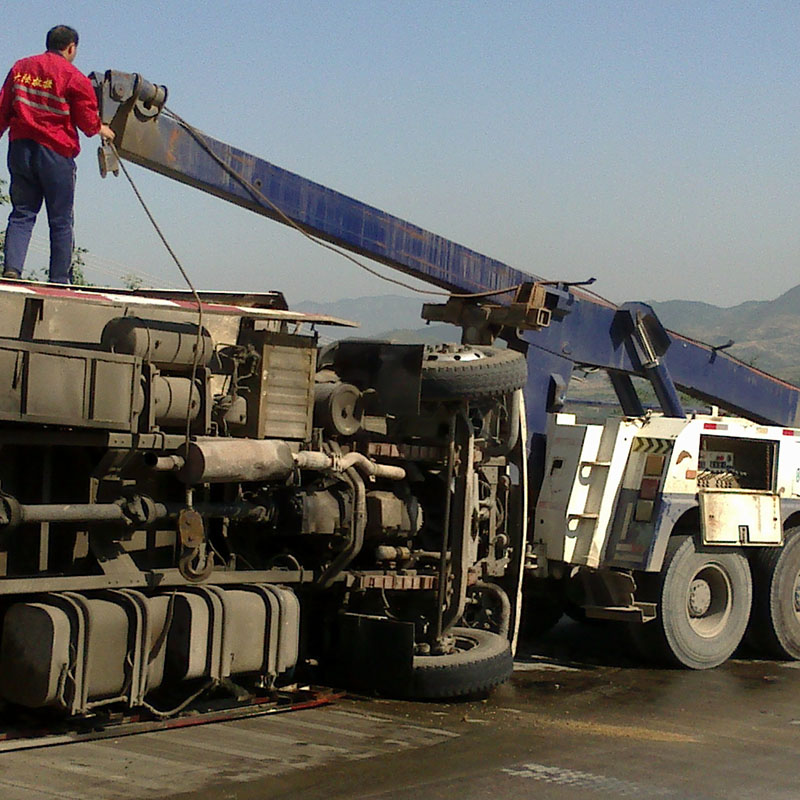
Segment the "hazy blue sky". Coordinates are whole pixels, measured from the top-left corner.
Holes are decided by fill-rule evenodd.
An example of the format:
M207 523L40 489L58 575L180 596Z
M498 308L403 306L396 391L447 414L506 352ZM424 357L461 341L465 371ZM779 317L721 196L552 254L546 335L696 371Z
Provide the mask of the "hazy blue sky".
M774 297L800 282L800 169L798 164L800 124L800 2L722 2L579 2L337 2L230 0L215 3L4 0L0 43L4 73L16 58L42 50L45 31L55 23L73 24L83 37L76 64L84 71L115 69L137 72L169 87L171 108L214 136L518 267L552 279L598 278L597 291L615 300L692 298L723 305ZM206 288L282 289L292 301L388 293L396 290L270 221L133 166L134 175L167 235L199 286ZM95 166L95 142L85 142L79 162L76 238L102 266L113 261L179 286L177 272L122 179L101 181ZM3 166L8 139L0 141ZM45 257L32 252L31 267Z

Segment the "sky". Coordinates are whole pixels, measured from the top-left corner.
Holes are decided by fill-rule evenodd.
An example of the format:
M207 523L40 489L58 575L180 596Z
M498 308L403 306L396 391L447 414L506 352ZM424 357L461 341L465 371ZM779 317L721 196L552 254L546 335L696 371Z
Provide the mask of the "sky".
M4 72L16 58L42 51L47 28L68 23L82 35L76 65L85 72L110 69L134 72L169 88L169 107L208 134L532 274L554 280L598 279L593 289L614 301L692 299L720 305L774 298L800 282L800 49L799 2L642 0L518 2L242 0L213 3L62 1L4 0L0 41ZM199 289L282 290L291 302L407 292L374 277L281 225L133 165L130 171L176 253ZM76 242L88 250L89 278L118 285L122 273L142 275L147 285L182 286L181 277L123 178L99 178L95 140L85 140L77 163ZM47 227L43 217L37 227L28 267L45 264ZM0 178L5 178L6 135L0 141Z

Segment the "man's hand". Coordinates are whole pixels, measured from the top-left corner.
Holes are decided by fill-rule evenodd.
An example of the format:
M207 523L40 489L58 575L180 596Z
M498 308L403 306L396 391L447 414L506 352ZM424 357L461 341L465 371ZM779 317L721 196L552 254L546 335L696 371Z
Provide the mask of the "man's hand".
M109 126L105 124L101 124L99 134L102 139L106 141L113 141L115 137L115 133Z

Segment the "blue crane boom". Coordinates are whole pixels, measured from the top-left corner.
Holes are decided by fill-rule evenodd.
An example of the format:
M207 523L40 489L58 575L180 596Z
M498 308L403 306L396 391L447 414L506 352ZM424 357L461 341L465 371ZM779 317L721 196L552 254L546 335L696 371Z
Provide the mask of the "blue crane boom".
M800 389L748 365L724 351L664 329L651 308L643 303L612 304L575 285L548 281L505 264L196 131L165 108L166 90L133 74L110 71L92 74L104 121L115 129L117 153L123 158L305 232L358 255L364 256L454 294L445 305L426 305L423 314L428 319L461 324L469 341L486 343L499 334L514 347L527 352L528 376L526 395L529 428L535 440L544 435L547 411L559 408L575 365L607 370L624 412L633 415L644 413L630 376L648 378L666 415L684 416L677 390L766 424L800 427Z

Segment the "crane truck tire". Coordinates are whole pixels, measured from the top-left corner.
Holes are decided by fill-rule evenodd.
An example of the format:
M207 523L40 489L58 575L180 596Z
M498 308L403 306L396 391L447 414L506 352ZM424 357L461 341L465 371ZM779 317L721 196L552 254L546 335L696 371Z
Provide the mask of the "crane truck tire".
M450 630L453 641L453 651L437 655L417 655L413 658L411 686L407 697L413 699L444 699L468 696L486 692L508 679L513 671L513 662L508 639L504 636L484 630L460 627Z
M689 669L708 669L720 665L730 657L741 642L748 624L752 598L752 581L748 561L741 552L728 548L702 548L693 536L672 536L669 543L661 572L656 575L642 575L642 599L658 603L658 617L650 622L632 627L631 632L636 650L646 658Z
M527 381L527 367L524 355L513 350L484 346L446 344L442 345L426 346L423 358L421 395L423 400L431 401L468 400L477 400L487 397L493 397L523 388Z
M783 548L765 548L754 553L751 562L753 577L753 605L747 637L747 642L767 654L780 659L791 660L800 660L800 527L785 531Z

